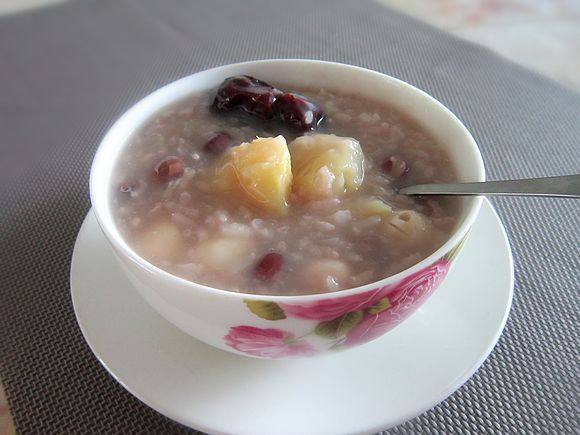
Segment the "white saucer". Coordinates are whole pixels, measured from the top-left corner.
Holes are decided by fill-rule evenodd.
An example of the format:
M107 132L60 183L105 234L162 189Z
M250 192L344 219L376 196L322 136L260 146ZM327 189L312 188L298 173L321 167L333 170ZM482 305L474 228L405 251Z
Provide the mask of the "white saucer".
M258 434L328 434L376 432L397 425L428 410L458 389L481 365L497 342L506 321L511 304L513 288L513 265L509 246L503 226L489 203L485 201L469 240L446 281L415 315L387 335L361 347L331 355L299 360L268 361L237 356L210 347L181 332L153 311L131 286L122 273L91 212L87 215L76 242L71 269L71 292L77 319L86 340L94 353L111 375L136 397L159 412L190 427L213 433Z

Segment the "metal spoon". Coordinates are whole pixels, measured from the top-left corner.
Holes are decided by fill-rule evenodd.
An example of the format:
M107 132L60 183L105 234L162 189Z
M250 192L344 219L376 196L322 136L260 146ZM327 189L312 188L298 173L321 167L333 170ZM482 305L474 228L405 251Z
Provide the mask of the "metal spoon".
M490 196L540 196L557 197L580 198L580 174L574 175L542 178L499 181L476 182L468 183L423 184L405 187L399 189L397 193L407 195L450 195L473 196L481 195Z

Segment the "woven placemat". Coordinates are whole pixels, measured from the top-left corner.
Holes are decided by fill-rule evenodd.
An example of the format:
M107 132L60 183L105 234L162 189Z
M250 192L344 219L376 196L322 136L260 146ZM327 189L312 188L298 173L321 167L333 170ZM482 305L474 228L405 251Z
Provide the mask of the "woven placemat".
M187 430L138 402L107 374L87 348L75 321L69 294L69 265L76 234L89 207L87 183L91 158L102 134L120 113L148 92L176 78L217 65L258 58L299 57L338 61L366 67L398 77L429 92L454 111L465 123L481 146L490 179L555 175L580 172L580 96L498 57L483 48L463 42L371 2L339 0L202 0L198 1L104 0L76 2L30 14L0 19L0 374L5 386L18 433L173 433ZM577 433L578 362L579 202L571 200L512 199L495 201L513 244L517 281L514 305L505 333L489 359L465 386L433 410L392 430L396 433Z

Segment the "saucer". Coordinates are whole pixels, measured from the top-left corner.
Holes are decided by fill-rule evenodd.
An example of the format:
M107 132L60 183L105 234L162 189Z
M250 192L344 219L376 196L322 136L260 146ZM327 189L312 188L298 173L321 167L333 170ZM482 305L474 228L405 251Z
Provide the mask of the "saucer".
M261 434L321 434L373 433L392 427L423 413L445 399L467 381L486 359L500 336L510 309L513 290L513 261L504 228L490 203L486 200L464 248L445 281L429 300L411 317L386 335L365 345L338 353L311 358L290 360L260 360L232 354L210 347L183 333L153 311L130 284L120 268L91 211L85 219L75 245L71 269L71 290L75 313L84 337L100 362L119 383L144 403L168 417L193 428L212 433Z

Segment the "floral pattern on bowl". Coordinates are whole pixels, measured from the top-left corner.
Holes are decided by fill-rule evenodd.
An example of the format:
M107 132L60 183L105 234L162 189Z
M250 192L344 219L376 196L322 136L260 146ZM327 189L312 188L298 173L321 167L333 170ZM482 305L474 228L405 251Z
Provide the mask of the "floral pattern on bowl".
M411 315L418 307L424 303L445 278L452 262L464 243L465 238L446 255L427 267L395 283L358 294L330 298L303 303L276 303L271 301L251 300L244 301L248 309L257 316L265 320L276 321L292 318L314 323L313 328L306 334L299 336L290 331L273 328L262 328L246 325L232 326L224 339L227 346L248 355L264 358L281 358L311 356L321 351L308 340L309 335L324 340L323 350L335 350L366 343L386 333Z
M282 358L300 356L309 356L316 353L315 349L304 339L298 339L292 334L283 330L272 328L260 328L249 326L237 326L230 328L229 332L225 337L226 344L234 349L247 354L264 358Z

